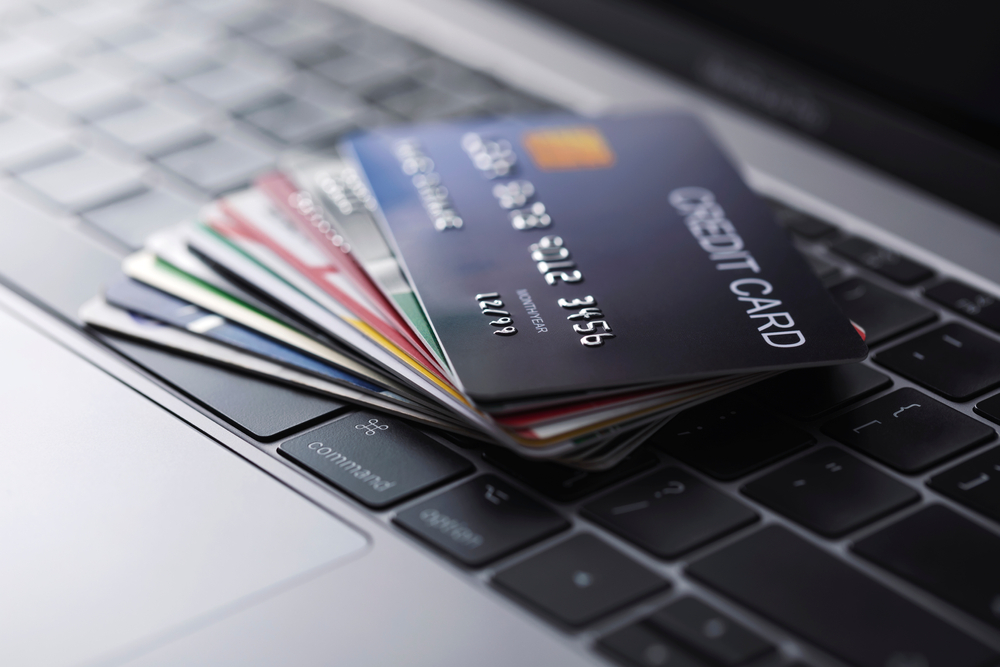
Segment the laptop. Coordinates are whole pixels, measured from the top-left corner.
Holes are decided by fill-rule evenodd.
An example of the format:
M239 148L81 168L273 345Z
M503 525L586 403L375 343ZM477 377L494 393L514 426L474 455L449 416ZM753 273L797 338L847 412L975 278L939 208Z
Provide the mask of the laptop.
M1000 420L1000 212L994 195L999 165L990 18L923 11L899 15L870 3L832 6L816 18L784 5L590 0L390 0L14 1L2 7L0 157L0 323L3 433L0 663L7 665L522 665L981 667L1000 664L1000 460L994 425ZM519 459L431 429L396 429L420 452L402 473L419 479L415 492L388 506L372 506L277 452L282 443L340 429L342 439L367 438L368 415L327 398L82 327L77 309L117 275L121 259L150 235L279 164L288 151L327 151L346 131L401 122L559 109L587 115L680 108L700 115L848 314L865 329L872 355L861 364L786 373L678 416L611 470L587 472ZM468 557L476 543L491 545L488 555Z

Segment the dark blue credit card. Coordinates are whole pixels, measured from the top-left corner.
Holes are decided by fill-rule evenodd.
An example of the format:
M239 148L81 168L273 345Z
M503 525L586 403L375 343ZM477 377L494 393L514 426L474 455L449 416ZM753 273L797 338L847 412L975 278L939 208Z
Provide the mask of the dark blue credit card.
M630 385L670 384L712 376L859 361L868 353L864 343L775 222L769 208L746 184L700 122L684 112L587 119L569 115L542 115L393 128L356 136L342 144L342 154L363 173L380 207L376 214L466 393L483 403Z

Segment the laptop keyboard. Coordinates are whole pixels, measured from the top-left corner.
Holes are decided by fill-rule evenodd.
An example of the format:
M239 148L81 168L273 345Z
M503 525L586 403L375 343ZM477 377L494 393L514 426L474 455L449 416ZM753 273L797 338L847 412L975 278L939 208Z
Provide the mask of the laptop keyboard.
M866 330L874 354L864 364L790 372L681 414L610 471L580 471L531 461L454 436L421 431L391 418L282 388L270 393L265 382L185 360L180 368L164 353L137 343L115 343L120 351L221 419L249 434L257 446L309 475L454 564L457 572L519 602L584 646L624 665L656 666L853 664L875 667L986 667L1000 661L1000 447L990 448L1000 416L1000 360L999 298L941 275L898 252L841 232L836 225L774 201L776 213L847 314ZM199 205L273 167L283 149L327 147L348 130L395 122L543 110L555 107L354 16L317 4L237 1L137 2L49 2L7 5L0 19L0 73L6 82L6 111L0 118L0 166L30 204L78 216L87 229L120 251L139 247L150 232L194 213ZM372 441L395 451L396 484L362 473Z

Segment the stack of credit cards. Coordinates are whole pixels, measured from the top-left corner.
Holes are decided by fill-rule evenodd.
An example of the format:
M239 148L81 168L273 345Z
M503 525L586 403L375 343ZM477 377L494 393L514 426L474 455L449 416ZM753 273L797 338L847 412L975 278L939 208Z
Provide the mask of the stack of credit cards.
M684 113L659 113L590 119L564 114L488 119L384 129L354 136L341 143L336 156L290 155L281 170L207 206L198 219L160 233L123 263L123 277L82 308L82 318L91 325L512 449L525 456L550 459L588 470L612 466L678 411L786 369L860 361L867 353L862 333L845 318L758 197L753 194L698 120Z

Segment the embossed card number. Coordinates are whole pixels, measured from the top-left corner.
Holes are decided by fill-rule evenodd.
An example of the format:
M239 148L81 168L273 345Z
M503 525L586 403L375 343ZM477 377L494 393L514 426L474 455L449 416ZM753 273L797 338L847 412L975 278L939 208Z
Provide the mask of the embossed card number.
M564 246L562 237L551 235L546 235L537 242L530 245L529 250L531 258L535 262L539 272L543 274L547 283L554 286L561 282L568 283L577 283L583 281L583 273L576 268L575 262L570 260L570 251ZM572 269L567 271L563 269Z
M597 302L594 297L589 295L582 298L570 299L560 298L556 304L565 309L580 309L575 313L568 316L567 320L585 320L583 322L573 325L573 330L578 333L585 334L581 339L581 344L587 347L598 347L603 345L605 339L615 337L611 327L605 319L595 319L604 317L602 311L596 307Z

